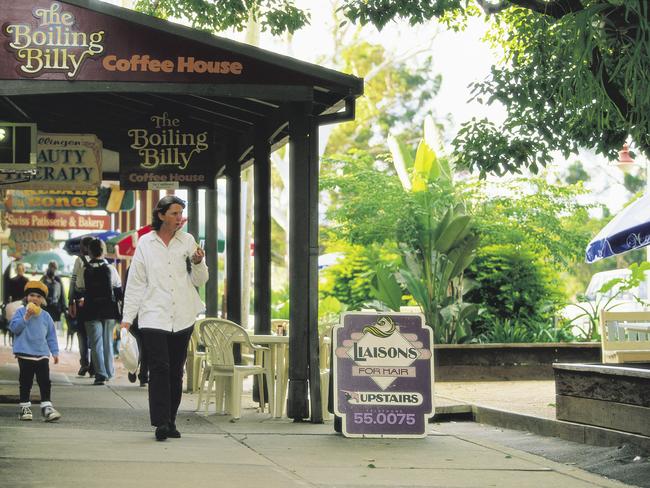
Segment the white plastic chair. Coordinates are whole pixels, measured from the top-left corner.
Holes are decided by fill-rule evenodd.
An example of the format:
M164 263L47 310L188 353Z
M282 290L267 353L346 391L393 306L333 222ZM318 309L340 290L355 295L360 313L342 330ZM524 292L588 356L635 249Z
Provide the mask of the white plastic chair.
M260 353L270 350L266 347L252 344L245 329L238 325L228 320L216 318L205 318L197 322L196 326L199 330L200 337L206 348L205 365L201 380L197 410L201 408L201 402L205 400L205 411L207 412L212 387L214 383L216 406L217 412L225 412L224 397L229 398L230 409L233 419L239 419L241 412L241 401L243 379L252 375L258 375L258 382L260 409L263 413L265 404L264 389L264 378L266 377L269 394L269 413L273 402L273 380L269 368L264 365ZM249 365L235 365L233 354L233 342L240 342L254 352L256 356L255 364Z
M187 377L187 390L192 393L198 391L200 386L200 381L205 363L205 351L199 349L199 345L203 345L200 339L198 327L195 327L188 346L187 363L186 367Z
M331 342L331 326L329 326L320 337L319 352L320 380L320 385L322 408L322 414L323 420L328 420L332 417L328 410L329 392L330 366Z

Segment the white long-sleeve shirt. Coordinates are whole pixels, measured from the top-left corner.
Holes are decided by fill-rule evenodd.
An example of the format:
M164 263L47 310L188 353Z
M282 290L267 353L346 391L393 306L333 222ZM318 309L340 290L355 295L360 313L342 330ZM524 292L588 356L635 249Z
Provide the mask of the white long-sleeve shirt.
M204 259L198 264L191 264L191 273L187 272L186 258L191 258L196 249L196 243L193 237L188 233L178 230L166 246L155 231L145 234L138 242L129 272L125 294L123 312L123 321L132 324L137 315L139 328L148 328L174 332L186 329L193 325L197 315L206 309L195 288L204 284L208 279L208 269Z

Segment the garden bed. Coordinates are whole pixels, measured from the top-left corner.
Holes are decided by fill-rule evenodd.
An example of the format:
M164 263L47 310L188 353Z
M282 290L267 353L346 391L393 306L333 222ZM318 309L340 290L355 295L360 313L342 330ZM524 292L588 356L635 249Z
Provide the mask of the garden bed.
M496 344L440 344L434 346L435 381L495 381L518 380L554 380L553 363L594 363L600 361L601 351L601 343L593 343L518 343Z

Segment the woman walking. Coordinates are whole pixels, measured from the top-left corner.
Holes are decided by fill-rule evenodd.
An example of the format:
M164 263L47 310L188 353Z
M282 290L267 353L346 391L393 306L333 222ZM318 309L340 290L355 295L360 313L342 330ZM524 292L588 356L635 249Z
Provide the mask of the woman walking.
M205 254L191 235L180 230L183 222L182 215L186 203L176 196L168 195L159 201L153 212L152 225L153 231L140 238L130 269L124 300L122 327L129 328L137 315L144 349L149 361L149 404L151 424L156 427L155 436L158 441L181 437L175 422L182 395L183 370L186 359L188 345L196 318L205 308L195 288L203 285L208 279L208 269L204 259Z

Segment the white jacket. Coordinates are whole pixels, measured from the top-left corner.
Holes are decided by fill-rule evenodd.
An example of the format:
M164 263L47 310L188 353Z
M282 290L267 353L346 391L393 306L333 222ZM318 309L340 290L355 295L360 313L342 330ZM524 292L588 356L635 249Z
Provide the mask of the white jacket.
M191 264L191 274L187 270L187 258L192 256L196 249L196 243L193 237L188 233L178 230L166 246L155 231L145 234L138 242L128 276L123 309L123 321L132 324L137 315L139 328L149 328L172 332L183 330L193 325L197 315L206 309L195 288L204 285L208 279L208 269L204 258L198 265Z

